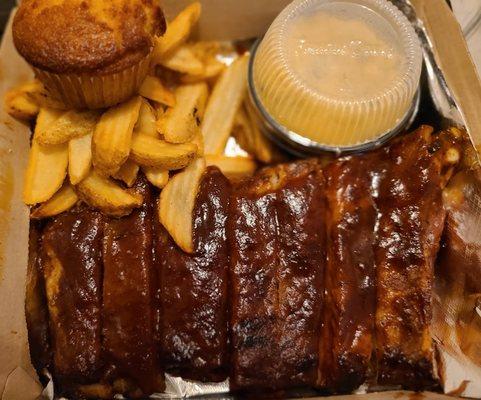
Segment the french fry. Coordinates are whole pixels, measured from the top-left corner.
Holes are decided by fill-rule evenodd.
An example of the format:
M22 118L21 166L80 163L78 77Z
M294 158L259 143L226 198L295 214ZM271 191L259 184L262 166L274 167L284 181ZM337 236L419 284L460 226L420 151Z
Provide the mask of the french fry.
M154 76L160 79L161 81L167 88L172 89L180 84L180 73L176 71L166 68L159 64L155 66L154 72Z
M154 110L150 104L146 100L142 100L142 104L140 109L139 116L138 120L134 128L134 132L141 133L150 136L154 137L158 137L156 122L156 114Z
M31 205L47 201L55 194L62 185L67 172L68 156L68 148L67 144L51 146L44 146L38 143L35 137L32 141L24 183L23 199L26 204Z
M5 103L6 111L15 118L25 120L33 119L43 107L59 109L66 109L65 105L59 101L52 98L40 81L35 79L10 90L5 94Z
M144 81L139 90L139 94L144 97L159 103L172 107L176 106L176 100L173 92L164 86L160 79L154 76L147 76Z
M177 49L170 55L161 62L161 65L169 69L185 74L197 76L205 73L205 66L202 61L197 58L192 50L189 46L182 46Z
M141 103L141 97L135 97L127 102L111 108L103 114L96 127L93 137L93 163L102 175L112 175L116 173L124 162L128 159L131 147L133 128L138 119Z
M51 126L66 112L64 111L45 107L41 107L36 121L35 128L35 136L37 137L41 135L41 132L48 130L50 126Z
M269 141L261 131L256 121L252 111L249 111L248 105L243 108L246 110L245 115L250 123L250 129L245 133L251 135L252 151L253 156L258 160L263 163L268 164L275 162L279 162L284 161L286 157ZM246 150L250 152L247 148Z
M69 160L68 171L71 184L76 185L86 177L91 169L92 161L92 133L84 136L70 140L68 144Z
M204 140L201 132L199 132L195 134L193 138L190 142L191 143L197 146L197 154L199 157L204 155Z
M255 147L254 138L251 125L249 118L246 113L245 109L241 106L238 111L235 117L234 122L233 128L231 134L237 142L244 150L254 156L255 151Z
M41 109L39 116L38 116L30 150L27 168L25 174L23 195L25 203L31 205L47 201L55 194L62 185L67 172L68 158L68 148L67 144L45 146L38 143L37 138L38 132L51 124L55 120L56 116L54 113Z
M22 120L31 120L36 117L40 110L38 104L31 99L28 94L17 89L9 90L5 95L5 108L6 112L14 118Z
M69 183L65 183L62 188L53 195L47 202L43 203L37 208L32 211L30 216L34 219L40 219L54 216L66 211L72 207L76 204L78 200L78 196L73 188Z
M181 76L181 81L184 83L193 83L213 79L219 76L226 69L226 65L215 59L205 61L204 65L204 69L203 73L199 74L199 75L187 74Z
M156 121L162 117L165 113L166 111L166 107L163 105L159 103L154 102L154 104L153 106L155 111ZM157 132L157 128L156 126L156 130Z
M216 41L197 41L190 44L191 49L198 58L203 61L214 58L219 54L221 50L221 46L220 42Z
M199 158L193 162L183 171L174 176L163 189L160 196L159 207L159 217L161 222L178 246L185 252L190 253L194 253L193 234L193 212L202 177L206 168L205 159Z
M58 115L58 117L50 124L39 131L37 137L38 142L45 145L55 145L65 143L72 139L87 135L92 134L94 130L99 117L99 113L94 111L77 111L73 110L66 112L53 109L48 109L44 108L41 112L48 110L54 115Z
M251 119L244 107L241 107L236 116L234 125L232 135L242 148L258 160L264 163L272 163L277 156L276 152L271 143L264 136L256 124L256 122Z
M66 175L68 160L68 148L66 144L51 146L46 146L40 145L34 138L30 151L28 164L26 172L23 196L26 204L32 205L46 201L52 197L61 186Z
M215 58L220 53L220 43L215 41L207 42L203 41L190 44L190 47L194 54L204 65L204 72L199 75L181 75L181 81L185 83L193 83L201 81L208 80L215 78L221 74L226 69L226 65Z
M121 180L129 187L130 187L135 183L138 173L140 166L130 159L128 159L121 167L119 171L112 176L116 179Z
M92 171L77 187L78 194L81 199L91 206L100 209L104 214L115 216L121 216L128 215L133 209L141 206L143 199L140 194L123 189L111 180L100 175L96 171Z
M166 185L169 180L169 171L161 168L151 167L141 167L148 181L153 185L160 189L162 189Z
M205 157L207 166L217 166L222 172L226 177L233 181L238 181L246 178L253 175L257 168L256 162L250 158L244 157L230 157L222 155L208 155Z
M149 166L172 170L180 169L185 167L193 160L196 155L197 150L197 146L191 143L177 144L168 143L162 140L153 138L149 136L140 134L135 134L132 140L131 158L141 166Z
M36 79L28 84L26 84L25 91L28 97L37 104L42 107L52 108L62 110L68 110L68 107L60 100L53 97L46 88L39 80Z
M207 105L201 129L204 138L205 154L221 154L225 147L227 140L231 133L237 111L241 105L246 92L247 76L247 68L248 56L244 55L233 62L226 70L216 83Z
M200 2L194 2L177 15L175 19L167 25L167 29L164 35L156 39L153 60L157 63L187 40L191 32L193 27L197 22L201 13L201 6Z
M176 106L167 110L165 114L157 121L157 129L164 137L167 142L174 143L184 143L194 138L195 135L200 132L200 126L208 96L208 88L206 83L200 83L196 84L186 85L179 86L176 90L175 95L178 102Z

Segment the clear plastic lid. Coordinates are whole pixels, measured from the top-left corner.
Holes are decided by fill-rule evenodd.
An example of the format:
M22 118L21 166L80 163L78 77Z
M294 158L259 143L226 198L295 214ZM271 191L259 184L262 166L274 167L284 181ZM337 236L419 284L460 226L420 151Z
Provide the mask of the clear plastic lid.
M294 0L274 21L256 51L251 66L251 73L255 95L266 112L278 123L288 130L327 147L351 147L371 142L392 131L404 120L412 106L418 86L422 62L420 45L416 34L405 16L387 0Z

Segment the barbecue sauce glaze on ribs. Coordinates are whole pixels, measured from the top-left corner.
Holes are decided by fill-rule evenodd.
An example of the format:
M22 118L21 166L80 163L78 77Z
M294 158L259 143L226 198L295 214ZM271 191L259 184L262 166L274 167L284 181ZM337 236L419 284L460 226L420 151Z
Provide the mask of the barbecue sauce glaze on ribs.
M280 391L297 387L316 387L329 392L350 392L364 382L418 389L434 386L437 381L430 328L432 316L433 268L445 219L441 193L457 161L458 144L444 134L433 136L430 128L424 127L375 152L341 158L323 166L316 160L300 161L267 168L233 188L217 168L209 168L204 176L194 210L195 253L189 256L179 249L158 222L150 186L141 178L134 188L145 196L143 206L125 218L108 218L82 205L32 228L26 307L32 358L37 369L50 368L60 392L74 398L110 398L117 392L135 398L163 390L163 370L190 380L219 381L230 375L231 389L245 391Z
M378 216L375 245L375 257L377 276L376 334L378 369L378 385L401 385L406 388L419 389L436 385L437 376L434 367L434 351L431 332L434 265L444 225L445 211L442 201L442 190L452 169L448 148L455 149L457 144L451 144L444 133L434 139L431 127L424 126L380 151L381 159L373 173L373 187Z
M45 280L50 327L50 341L53 353L53 373L56 383L67 392L77 385L96 381L101 371L102 363L101 323L102 297L102 217L100 213L81 206L74 210L60 215L47 223L42 235L41 259Z
M222 381L227 377L228 365L228 264L229 258L226 237L226 228L230 191L230 183L217 168L209 167L203 177L194 210L194 223L195 253L191 255L184 253L173 241L163 227L157 224L156 250L156 260L161 285L160 298L161 309L160 318L160 347L161 361L168 372L190 379L205 381Z
M371 184L368 172L371 166L372 157L351 156L332 163L325 169L327 209L326 215L327 235L327 262L324 282L326 295L324 300L323 321L320 349L320 363L319 386L333 392L350 392L359 386L366 380L374 344L374 337L376 297L374 251L373 247L376 212L370 189Z
M117 383L125 394L140 396L164 390L163 374L161 374L156 341L156 310L155 297L157 284L153 261L153 239L154 209L153 198L149 184L143 179L137 182L135 189L143 195L144 201L142 206L124 218L106 218L104 225L103 250L103 307L102 311L104 356L107 363L106 374L108 379Z
M315 384L317 374L319 337L323 287L322 283L325 257L324 250L324 180L316 161L308 161L268 168L235 191L231 201L231 210L229 218L229 234L231 265L231 338L232 342L231 387L235 389L266 389L277 390L300 386L311 386Z
M52 351L49 338L49 317L48 313L45 280L43 273L43 263L41 257L41 248L40 243L42 228L40 223L32 223L30 227L29 238L29 255L27 271L26 294L25 310L28 333L28 339L30 346L30 357L33 365L37 371L42 371L51 367L52 357ZM46 384L47 380L44 375L40 375L41 382Z

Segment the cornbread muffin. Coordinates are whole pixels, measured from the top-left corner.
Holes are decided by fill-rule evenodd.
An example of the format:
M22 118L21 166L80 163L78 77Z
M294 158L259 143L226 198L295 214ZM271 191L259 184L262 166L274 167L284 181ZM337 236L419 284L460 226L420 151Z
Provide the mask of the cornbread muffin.
M153 45L154 36L163 34L165 30L165 19L155 0L23 0L15 17L13 25L13 36L16 47L19 52L33 68L38 78L44 83L54 96L58 97L68 105L77 108L102 108L118 103L128 98L136 91L148 72Z

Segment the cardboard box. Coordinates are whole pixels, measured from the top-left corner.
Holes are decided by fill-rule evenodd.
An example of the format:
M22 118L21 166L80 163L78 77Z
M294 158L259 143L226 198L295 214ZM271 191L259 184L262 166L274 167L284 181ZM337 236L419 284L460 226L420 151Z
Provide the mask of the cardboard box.
M29 146L30 129L7 115L1 107L0 112L0 394L2 400L35 399L43 390L30 363L24 311L26 271L27 267L29 222L28 209L22 202L21 193ZM481 85L471 60L459 26L444 0L412 0L419 19L417 23L417 31L427 33L431 46L425 46L425 55L431 51L436 64L441 70L441 86L445 84L448 90L448 106L452 107L452 115L443 115L467 127L474 146L481 148ZM197 33L201 38L227 40L249 38L262 35L273 19L290 0L203 0L203 15ZM445 391L455 395L481 397L481 358L463 357L458 348L446 346L446 351L441 351L440 358L443 362L445 385ZM10 21L0 49L0 96L2 100L6 89L32 78L32 73L26 64L19 56L13 46ZM385 392L368 395L354 395L359 399L437 399L445 396L437 394L411 394L404 392ZM188 1L164 0L163 7L168 18L176 14ZM392 0L398 4L408 4L403 0ZM347 399L353 396L339 396L335 399Z

